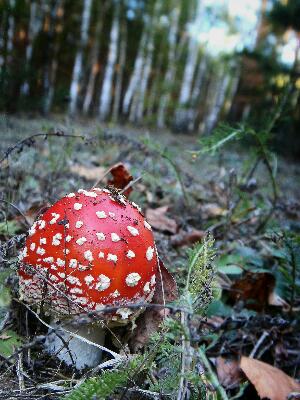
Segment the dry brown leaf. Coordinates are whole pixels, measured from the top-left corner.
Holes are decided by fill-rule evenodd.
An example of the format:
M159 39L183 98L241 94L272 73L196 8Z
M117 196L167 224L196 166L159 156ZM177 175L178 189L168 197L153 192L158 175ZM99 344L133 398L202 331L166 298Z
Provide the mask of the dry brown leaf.
M105 168L100 166L98 167L93 166L87 167L83 165L77 164L75 164L70 168L71 172L72 172L90 181L94 182L98 180L105 174L106 170Z
M124 189L133 179L132 175L130 174L128 170L123 163L118 163L110 168L110 172L113 177L112 179L108 180L108 184L113 186L119 189ZM131 192L132 192L132 188L130 186L124 193L124 195L128 197Z
M200 241L204 238L205 234L206 235L204 231L196 230L198 229L193 229L192 231L188 232L181 232L175 236L173 236L171 240L171 244L175 247L182 247L180 246L190 245Z
M247 308L259 311L263 310L269 303L269 295L273 292L275 285L275 279L273 275L269 273L253 273L248 271L243 277L235 281L232 285L230 291L230 298L235 302L240 301L244 301Z
M261 361L242 356L240 363L240 367L250 381L254 386L260 398L267 398L271 400L286 400L289 394L293 392L300 392L300 384L280 370L272 366Z
M169 207L170 206L164 206L154 209L150 209L149 207L146 211L146 217L151 226L156 229L162 231L169 232L173 234L177 233L177 224L175 220L170 218L165 215Z
M138 352L148 342L150 335L156 331L163 320L169 313L169 309L154 307L153 308L149 307L145 311L136 321L136 327L130 340L129 345L131 349L134 353ZM160 272L157 273L157 279L156 288L151 304L164 304L164 298L165 298L166 303L173 301L177 298L178 294L177 289L177 285L172 275L168 271L161 260L159 260ZM164 290L164 297L163 296L162 286ZM163 286L161 283L161 278L162 276ZM161 271L161 277L159 276Z
M232 388L238 385L240 382L242 378L242 374L239 365L239 361L237 360L223 358L223 357L219 356L216 360L216 365L217 373L219 381L223 387L228 388Z

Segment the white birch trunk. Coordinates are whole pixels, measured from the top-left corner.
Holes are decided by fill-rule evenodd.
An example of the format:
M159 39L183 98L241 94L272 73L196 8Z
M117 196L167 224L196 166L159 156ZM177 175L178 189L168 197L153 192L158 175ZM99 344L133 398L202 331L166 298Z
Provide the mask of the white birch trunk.
M99 111L99 115L101 120L105 120L107 117L110 111L112 96L112 87L114 74L118 51L119 32L120 28L119 23L119 2L113 18L110 36L110 44L108 52L108 58L104 76L104 78L100 98Z
M173 82L175 77L176 69L176 60L175 62L176 50L177 35L179 16L179 9L175 8L171 15L171 27L169 33L169 44L168 61L168 65L164 80L164 89L165 93L161 96L159 104L157 122L157 127L161 128L165 127L165 115L166 111L170 98L170 94L171 94L169 89L166 90L166 86L170 86Z
M126 59L126 55L127 39L126 24L124 20L121 31L121 34L120 51L118 64L119 66L116 82L115 91L114 102L113 107L112 118L115 123L118 119L120 104L122 88L123 78L124 67Z
M103 18L101 12L101 8L98 16L95 34L95 38L90 57L91 61L91 69L87 85L86 93L84 98L83 105L83 110L84 114L88 114L93 100L95 85L97 74L98 76L99 68L98 61L100 49L100 35L102 30L103 22Z
M222 109L226 95L227 90L228 88L228 84L230 79L227 73L222 78L222 73L216 77L217 83L216 87L214 86L213 91L209 90L211 96L214 91L213 101L211 104L211 106L205 122L205 133L209 135L217 123L220 112Z
M143 54L147 36L145 30L144 31L141 36L138 52L136 57L132 74L124 97L123 106L123 112L124 114L128 114L133 97L134 94L142 73L143 63Z
M69 112L71 115L75 113L77 106L77 102L80 86L79 88L82 72L83 54L85 46L86 46L88 38L88 33L90 21L91 9L92 4L92 0L84 0L84 4L82 16L80 44L76 54L74 65L73 69L72 78L70 89L70 97Z
M33 50L33 46L34 40L41 27L41 20L37 15L37 4L34 0L30 4L30 16L28 30L28 44L26 48L26 54L25 58L26 60L25 64L25 68L29 68L32 56ZM23 83L20 89L22 95L28 96L29 92L29 84L27 78Z
M203 82L205 74L207 67L207 60L205 56L203 56L200 62L196 76L194 86L192 90L191 97L191 101L192 105L195 105L198 101L200 97Z
M185 106L189 101L192 87L193 79L197 63L198 56L199 44L195 38L190 37L188 47L188 54L184 70L180 93L179 98L179 106ZM203 13L203 1L199 1L199 2L194 22L195 25L200 25Z

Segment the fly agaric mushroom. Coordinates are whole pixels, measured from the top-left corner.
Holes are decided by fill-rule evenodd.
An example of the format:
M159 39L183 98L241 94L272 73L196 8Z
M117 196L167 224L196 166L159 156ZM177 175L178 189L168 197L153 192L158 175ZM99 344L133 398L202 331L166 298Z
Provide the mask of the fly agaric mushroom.
M115 190L93 188L89 191L80 189L77 193L70 193L51 206L31 227L24 248L20 254L19 283L21 299L47 311L52 316L51 327L58 327L56 321L72 321L84 313L99 312L107 306L116 306L116 312L108 314L110 320L120 323L126 323L137 316L136 311L126 305L135 303L139 304L151 301L154 292L158 261L157 253L151 227L145 219L139 207ZM101 359L101 350L86 342L68 335L65 330L58 335L52 333L46 343L47 352L55 354L69 365L74 360L77 368L97 365ZM82 337L99 344L103 344L103 328L95 323L93 325L76 327L75 332ZM69 344L68 349L64 348L64 344L58 336L63 335L65 341ZM74 332L74 327L69 324L66 328Z

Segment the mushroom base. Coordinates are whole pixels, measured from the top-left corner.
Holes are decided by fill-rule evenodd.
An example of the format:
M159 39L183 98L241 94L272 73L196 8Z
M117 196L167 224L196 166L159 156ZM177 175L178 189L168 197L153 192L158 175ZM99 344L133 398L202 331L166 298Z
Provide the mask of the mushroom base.
M79 370L88 367L95 367L101 362L102 356L102 350L96 346L76 337L73 337L68 331L75 333L85 339L96 344L102 345L104 344L105 332L103 328L97 325L87 325L76 327L70 324L64 324L62 329L60 325L53 321L49 324L57 331L49 334L45 343L45 348L47 352L54 355L70 366L74 366Z

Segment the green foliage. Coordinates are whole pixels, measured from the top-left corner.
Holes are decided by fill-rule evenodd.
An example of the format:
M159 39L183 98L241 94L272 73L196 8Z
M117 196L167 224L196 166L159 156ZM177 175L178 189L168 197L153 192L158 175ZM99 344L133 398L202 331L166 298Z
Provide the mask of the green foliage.
M1 333L0 338L0 355L4 357L8 357L12 355L15 351L15 349L21 345L21 339L19 335L17 333L12 330L6 330Z
M104 400L115 392L121 386L126 384L128 377L128 370L125 368L121 368L116 370L110 371L103 371L99 377L95 377L88 379L77 388L72 391L72 393L66 396L64 400Z
M212 282L214 275L214 269L212 263L215 256L214 242L213 238L209 233L203 240L201 244L196 244L189 254L189 268L186 286L186 292L190 292L193 297L193 303L195 308L199 310L200 306L202 310L208 305L212 298Z

